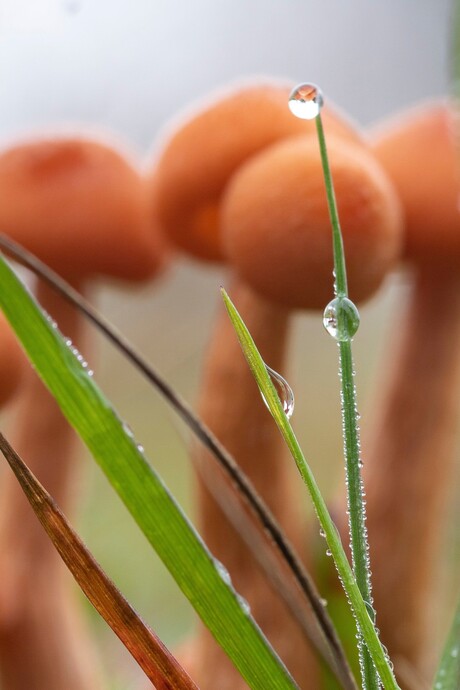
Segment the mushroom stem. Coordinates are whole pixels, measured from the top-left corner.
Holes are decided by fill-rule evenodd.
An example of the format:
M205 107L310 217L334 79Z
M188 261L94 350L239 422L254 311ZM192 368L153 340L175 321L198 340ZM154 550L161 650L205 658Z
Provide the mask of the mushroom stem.
M0 527L1 560L0 621L0 675L2 686L11 690L23 690L27 687L36 690L92 690L103 687L93 653L87 644L75 597L75 593L65 575L66 571L14 478L8 472L2 487L2 521ZM26 374L18 409L15 447L61 507L67 507L75 490L74 435L54 400L31 368ZM38 285L37 296L44 309L56 320L61 331L78 343L82 341L82 321L76 311L67 307L47 286Z
M460 381L460 359L458 348L460 337L460 278L457 272L444 268L425 266L418 268L409 301L401 325L391 373L385 372L386 383L371 435L366 444L364 456L364 479L368 500L368 524L373 574L373 586L378 627L397 669L397 659L401 658L423 675L429 671L433 639L430 603L439 572L440 546L445 532L442 528L448 504L458 407L458 393Z
M208 352L199 402L200 416L242 467L295 544L302 543L301 513L291 481L295 481L295 472L285 452L283 441L263 401L242 353L228 316L222 306ZM317 688L304 638L278 598L273 593L249 552L204 486L199 483L198 490L200 532L213 553L229 571L236 589L249 603L253 615L302 688ZM258 297L242 284L236 283L231 290L231 294L244 318L266 362L277 371L284 371L289 324L289 312ZM246 688L245 683L204 628L197 639L194 676L202 689L236 690ZM206 451L197 449L197 460L209 476L218 470L213 463L205 463Z

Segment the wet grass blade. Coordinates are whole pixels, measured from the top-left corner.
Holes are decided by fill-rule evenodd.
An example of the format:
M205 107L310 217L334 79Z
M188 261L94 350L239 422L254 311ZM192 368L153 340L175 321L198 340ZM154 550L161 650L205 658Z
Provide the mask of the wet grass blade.
M138 615L104 572L67 521L57 505L0 432L0 449L14 473L35 513L61 557L88 599L123 643L149 679L158 690L198 690L196 685L161 641L142 621ZM50 462L59 461L55 458L50 458Z
M355 688L355 682L346 659L345 653L329 616L323 605L312 579L275 518L248 478L241 470L233 458L212 433L196 416L186 403L161 376L101 314L71 286L35 256L4 235L0 235L0 247L33 272L59 293L63 298L83 313L86 317L111 343L117 347L166 400L172 407L198 439L209 451L211 457L215 459L230 478L233 485L258 520L261 527L270 537L272 542L291 571L301 591L310 605L322 635L321 640L325 646L326 658L332 657L344 688ZM283 594L277 586L279 593Z
M454 618L441 658L433 686L433 690L457 690L460 686L460 603L459 601Z
M49 322L5 261L0 257L0 305L15 331L34 366L69 421L83 440L143 532L199 615L251 688L263 690L268 688L288 690L296 687L290 675L248 612L246 607L232 587L221 574L212 556L136 443L129 431L55 328Z
M264 362L247 328L226 292L222 289L224 302L244 353L262 395L295 461L302 478L309 492L330 552L334 561L355 618L384 687L388 690L396 690L398 686L391 666L379 639L374 625L371 619L342 545L340 537L331 517L312 472L306 461L277 393L268 373Z
M353 571L360 591L374 618L369 553L364 496L364 488L360 466L360 437L351 340L353 333L339 343L339 352L342 410L342 417L349 529ZM317 114L316 125L328 206L332 230L336 302L340 304L342 299L348 299L347 275L343 240L322 121L321 114ZM358 626L358 652L363 686L364 690L378 690L380 685L377 673L365 645L362 640Z

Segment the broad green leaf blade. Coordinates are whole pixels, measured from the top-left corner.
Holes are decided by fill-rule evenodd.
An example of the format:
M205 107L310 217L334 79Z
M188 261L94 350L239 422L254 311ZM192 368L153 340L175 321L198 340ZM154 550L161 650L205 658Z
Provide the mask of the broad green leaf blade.
M0 449L14 473L35 513L66 565L89 600L119 638L158 690L198 690L196 685L160 640L142 621L134 610L95 560L68 522L53 500L0 432ZM53 462L60 459L50 458Z
M230 584L221 575L212 556L145 457L120 419L57 331L51 325L5 261L0 258L0 305L22 343L30 359L71 424L84 441L153 547L199 615L251 688L263 690L296 688L294 682Z
M438 669L433 686L433 690L457 690L460 686L460 603L459 601L452 625L443 651Z
M398 686L391 666L378 637L375 627L370 617L345 553L337 530L333 522L309 465L307 463L284 410L275 388L267 372L265 364L249 332L235 307L226 292L222 289L224 302L246 358L262 395L296 463L298 469L309 492L329 549L336 565L341 581L360 630L384 687L388 690L396 690Z

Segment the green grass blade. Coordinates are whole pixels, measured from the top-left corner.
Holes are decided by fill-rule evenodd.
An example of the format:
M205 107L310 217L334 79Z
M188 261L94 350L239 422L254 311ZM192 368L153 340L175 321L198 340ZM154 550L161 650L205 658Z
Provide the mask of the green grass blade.
M0 449L15 475L31 506L64 562L89 600L115 633L137 662L157 690L167 690L173 687L178 690L198 690L196 685L161 641L144 623L92 556L51 497L0 432ZM59 458L50 458L50 462L59 461Z
M0 258L0 305L32 362L69 421L84 441L153 547L201 618L251 687L262 690L273 688L287 689L296 687L287 671L239 599L237 594L219 571L213 558L135 442L130 433L57 331L51 325L5 261Z
M347 339L339 343L339 354L341 381L342 415L344 434L344 450L347 481L347 497L349 517L350 545L352 556L353 569L360 592L372 611L372 597L368 542L363 494L363 485L360 467L360 447L356 392L354 381L351 336ZM332 227L335 287L337 298L348 298L348 292L344 246L338 213L321 116L320 113L316 119L317 131L329 212ZM361 671L364 690L377 690L380 686L377 674L367 649L359 637L358 646Z
M350 546L354 571L360 592L372 611L371 573L369 563L369 549L366 525L366 513L363 497L364 490L360 466L360 447L358 417L353 369L353 358L351 348L351 336L339 343L339 352L345 463L350 535ZM347 274L342 234L329 161L321 116L316 117L316 126L328 206L332 229L332 241L334 257L335 291L338 299L348 298ZM377 690L380 686L377 673L367 650L359 636L358 641L359 657L364 690ZM340 315L338 319L340 328Z
M452 625L443 651L433 686L433 690L457 690L460 686L460 602L459 600Z
M386 690L396 690L398 686L390 663L381 644L350 566L339 536L309 465L307 463L284 410L275 388L267 372L265 364L247 328L226 292L222 290L223 298L231 320L244 353L262 395L296 463L298 469L309 492L330 552L332 556L357 623L382 682Z

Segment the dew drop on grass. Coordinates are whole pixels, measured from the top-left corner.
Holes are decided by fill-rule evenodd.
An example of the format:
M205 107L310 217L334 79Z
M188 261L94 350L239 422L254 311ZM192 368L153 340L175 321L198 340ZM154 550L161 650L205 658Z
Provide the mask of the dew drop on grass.
M323 324L327 332L338 342L343 342L351 340L357 331L360 323L360 318L358 310L355 304L349 299L345 297L336 297L325 307L323 318Z
M376 619L376 612L372 605L372 604L367 601L364 601L365 606L368 614L372 622L375 623Z
M295 401L293 391L292 389L285 379L277 372L265 364L268 373L276 389L284 411L284 412L289 420L291 418L294 410ZM270 408L264 396L262 395L263 400L268 408Z
M250 606L248 602L245 598L238 594L237 595L237 599L239 604L245 615L249 615L251 611Z
M222 580L228 585L231 585L232 581L231 582L231 577L228 571L224 565L218 560L214 558L214 564L217 571Z
M297 118L309 120L315 119L319 114L323 105L323 95L319 87L312 83L303 83L296 86L290 94L288 104L291 111Z

